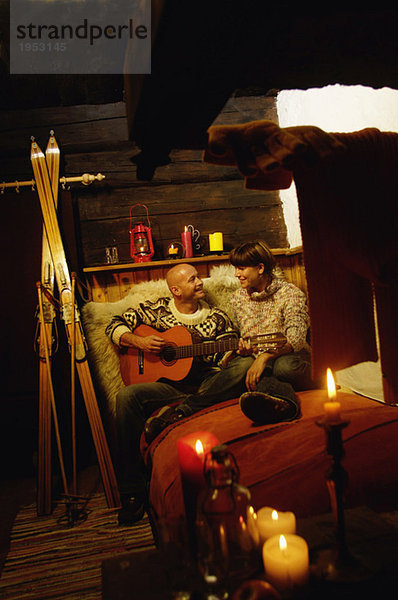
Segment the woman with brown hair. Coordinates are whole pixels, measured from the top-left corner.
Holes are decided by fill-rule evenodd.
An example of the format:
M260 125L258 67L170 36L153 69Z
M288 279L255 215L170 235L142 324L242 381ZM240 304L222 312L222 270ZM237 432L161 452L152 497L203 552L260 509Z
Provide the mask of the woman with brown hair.
M241 335L239 354L252 356L253 361L246 374L246 386L248 391L241 396L240 401L242 412L254 422L269 423L294 419L300 417L300 408L295 391L316 387L311 377L311 356L307 338L309 326L309 316L306 297L304 293L294 285L285 281L276 267L275 259L270 249L264 241L259 240L252 242L244 242L230 252L230 260L235 269L235 273L242 287L235 292L232 298L232 309ZM270 350L264 345L251 345L245 338L262 334L280 332L286 337L285 345L275 350Z

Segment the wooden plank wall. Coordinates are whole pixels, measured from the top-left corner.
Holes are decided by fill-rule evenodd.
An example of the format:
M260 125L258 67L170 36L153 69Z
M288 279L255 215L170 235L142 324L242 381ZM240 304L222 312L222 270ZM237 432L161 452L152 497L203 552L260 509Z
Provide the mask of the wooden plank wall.
M202 150L176 150L171 153L171 163L157 169L152 182L136 180L136 168L130 158L139 152L127 138L127 128L124 102L114 104L49 108L24 111L4 111L0 117L0 181L32 179L30 160L30 137L34 136L44 151L50 129L54 129L61 151L61 175L73 176L88 172L105 174L106 180L86 187L75 183L71 186L76 222L80 261L80 267L105 264L105 247L117 245L120 262L131 261L129 250L130 207L137 203L144 204L148 207L156 253L153 259L164 259L169 241L179 240L185 225L191 224L201 232L202 247L199 253L208 254L208 234L218 230L224 232L224 249L228 250L241 241L258 237L264 238L272 247L287 247L286 228L278 192L249 191L244 188L243 179L234 167L223 167L202 163ZM277 121L275 98L271 96L232 97L214 122L218 124L240 123L263 118ZM146 221L144 211L139 208L134 212L133 226L140 216Z
M263 238L273 247L286 246L286 230L278 192L267 192L249 191L244 188L243 180L235 168L214 166L202 162L202 150L176 150L171 153L172 162L168 165L157 169L152 182L137 181L130 153L113 150L96 157L100 161L89 166L91 171L99 170L106 173L107 178L103 185L75 191L78 208L84 265L104 264L106 246L117 246L121 262L130 260L129 247L130 208L137 203L145 205L148 209L155 250L154 261L167 257L167 246L172 241L181 241L180 235L186 225L191 224L200 231L202 246L199 254L208 254L208 235L216 230L224 233L224 246L228 250L244 239ZM276 118L274 98L236 98L230 101L216 121L234 123L257 118ZM137 206L132 212L132 226L141 221L147 225L145 209ZM72 171L76 171L78 165L72 162L72 157L67 158Z

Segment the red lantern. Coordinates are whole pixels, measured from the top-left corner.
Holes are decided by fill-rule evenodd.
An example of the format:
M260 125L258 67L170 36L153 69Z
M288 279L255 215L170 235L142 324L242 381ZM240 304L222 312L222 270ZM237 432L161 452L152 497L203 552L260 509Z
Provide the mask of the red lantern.
M154 252L148 210L146 206L141 204L134 204L130 210L130 254L134 261L135 262L149 262L154 254ZM137 223L133 229L132 226L132 209L138 206L141 206L145 208L147 217L148 226L144 226L142 222Z

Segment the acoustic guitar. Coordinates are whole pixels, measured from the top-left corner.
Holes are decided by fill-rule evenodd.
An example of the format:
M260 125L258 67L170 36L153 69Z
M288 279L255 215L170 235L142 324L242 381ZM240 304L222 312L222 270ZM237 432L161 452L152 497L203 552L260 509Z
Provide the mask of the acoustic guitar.
M134 334L141 336L157 335L166 342L160 354L156 354L129 347L123 348L120 352L120 370L124 384L155 382L161 378L166 378L173 381L180 381L189 373L194 358L237 349L239 344L239 339L235 337L197 343L193 343L190 332L184 326L175 326L163 332L159 332L148 325L140 325L134 330ZM260 343L269 350L275 350L283 346L286 342L286 338L282 333L276 332L245 338L253 345Z

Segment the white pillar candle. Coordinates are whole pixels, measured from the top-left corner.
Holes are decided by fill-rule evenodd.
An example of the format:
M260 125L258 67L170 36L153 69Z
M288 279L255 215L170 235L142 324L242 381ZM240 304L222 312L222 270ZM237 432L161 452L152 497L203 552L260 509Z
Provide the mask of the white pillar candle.
M262 543L263 543L269 538L278 534L296 534L296 519L294 513L290 512L281 512L269 507L262 507L257 512L257 525Z
M337 396L336 387L333 375L331 369L327 367L327 380L328 398L328 402L324 402L324 409L325 417L326 421L332 423L340 420L340 414L341 404L337 400Z
M309 574L309 556L307 543L302 537L292 534L274 536L268 539L263 546L263 560L266 579L280 591L292 590L296 587L302 587L307 583Z

